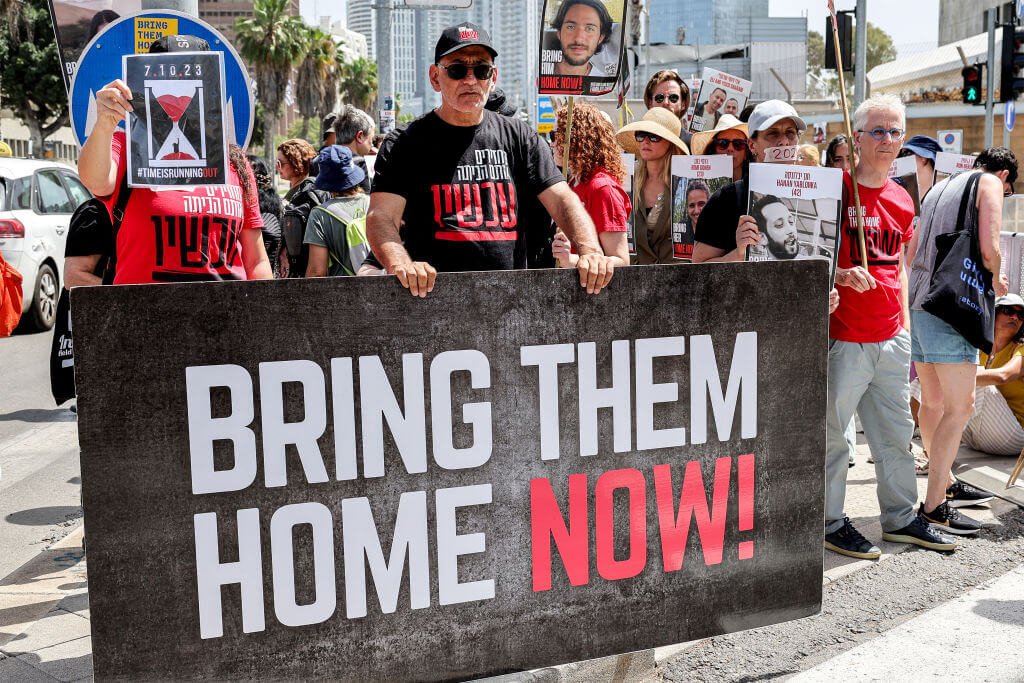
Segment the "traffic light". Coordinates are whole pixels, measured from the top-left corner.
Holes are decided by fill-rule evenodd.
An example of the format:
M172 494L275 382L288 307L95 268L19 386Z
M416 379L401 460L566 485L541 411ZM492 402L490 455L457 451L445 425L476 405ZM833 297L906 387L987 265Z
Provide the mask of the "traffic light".
M964 67L961 72L963 77L963 85L962 90L963 102L967 104L982 104L982 64L975 64L973 65Z
M853 30L853 11L838 11L836 15L840 47L842 54L843 72L852 72L854 67ZM836 60L834 42L832 32L831 19L827 18L824 36L825 50L825 69L836 69Z
M1000 102L1015 101L1020 93L1024 91L1024 75L1021 70L1024 66L1024 28L1004 24L1002 38L1001 70L1000 89Z

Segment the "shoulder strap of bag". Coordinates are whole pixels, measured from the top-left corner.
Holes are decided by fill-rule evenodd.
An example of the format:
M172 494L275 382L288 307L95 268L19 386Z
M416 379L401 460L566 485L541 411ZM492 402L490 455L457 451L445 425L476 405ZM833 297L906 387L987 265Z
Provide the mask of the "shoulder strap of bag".
M117 255L117 241L118 233L124 218L126 207L131 195L132 189L128 184L126 171L121 180L115 204L111 211L111 219L113 242L113 251L107 263L103 276L103 284L112 284L115 274Z
M962 196L956 225L958 229L962 229L969 208L973 198L976 195L975 190L980 180L981 172L974 172L967 181L966 187Z

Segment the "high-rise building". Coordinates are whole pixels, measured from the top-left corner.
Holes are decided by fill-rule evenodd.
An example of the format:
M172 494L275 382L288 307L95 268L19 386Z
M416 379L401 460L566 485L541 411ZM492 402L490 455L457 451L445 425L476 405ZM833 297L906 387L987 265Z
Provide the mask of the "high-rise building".
M650 36L653 43L677 43L678 28L685 28L685 44L726 44L744 42L738 26L745 23L751 18L767 18L769 14L769 0L650 0L648 4L650 15Z
M940 0L938 28L939 27L938 45L941 46L986 32L983 16L984 10L1001 6L1000 16L1004 21L1014 16L1014 2L1005 2L1005 0Z

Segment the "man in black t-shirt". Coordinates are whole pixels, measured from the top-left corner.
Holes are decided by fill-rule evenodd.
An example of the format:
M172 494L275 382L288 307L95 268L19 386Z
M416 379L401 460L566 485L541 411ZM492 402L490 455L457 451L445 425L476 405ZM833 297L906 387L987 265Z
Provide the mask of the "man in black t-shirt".
M378 154L366 232L374 255L414 295L423 297L432 290L436 272L527 268L527 231L547 227L520 222L520 208L529 196L535 196L576 245L581 257L578 267L581 284L590 293L598 293L612 277L613 262L601 252L593 222L556 167L550 151L526 123L483 109L496 80L493 60L497 55L485 30L473 24L465 23L444 29L435 49L435 64L430 66L430 82L443 98L441 106L388 135Z

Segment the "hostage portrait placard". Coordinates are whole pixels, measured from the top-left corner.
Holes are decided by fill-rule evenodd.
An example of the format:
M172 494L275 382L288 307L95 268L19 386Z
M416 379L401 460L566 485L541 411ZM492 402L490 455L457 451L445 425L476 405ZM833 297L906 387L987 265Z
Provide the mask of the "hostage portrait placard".
M96 679L435 680L468 679L645 649L807 616L821 609L828 265L820 261L622 268L601 295L587 295L573 270L441 273L427 299L413 298L393 276L77 288L71 292L85 518L88 528L93 661ZM668 291L686 306L637 307L636 302L661 301Z
M974 166L976 155L966 155L947 152L937 152L935 157L934 180L936 183L954 174L972 170Z
M732 157L724 154L703 156L671 156L672 227L673 259L690 262L692 258L696 223L708 200L713 193L732 182Z
M723 114L730 114L736 117L742 112L751 90L752 82L711 68L703 69L700 91L693 96L696 103L689 128L692 133L713 129Z
M762 261L819 258L834 264L837 253L839 214L842 196L843 170L834 168L776 164L750 164L748 204L747 213L757 221L762 242L747 249L747 261Z
M110 24L121 17L142 12L142 0L49 0L48 4L54 29L64 82L68 92L79 60L85 47Z
M908 192L914 202L915 216L920 217L920 205L921 199L919 195L919 186L917 174L917 167L916 156L912 155L908 155L894 160L890 167L889 176L893 179Z
M619 75L622 59L624 30L625 0L546 0L541 16L539 59L539 93L595 96L611 92Z
M224 73L222 52L176 52L143 55L127 55L123 58L125 81L133 95L133 111L127 117L129 148L127 159L128 184L137 187L196 186L226 185L226 149L223 122L224 102L223 91Z

